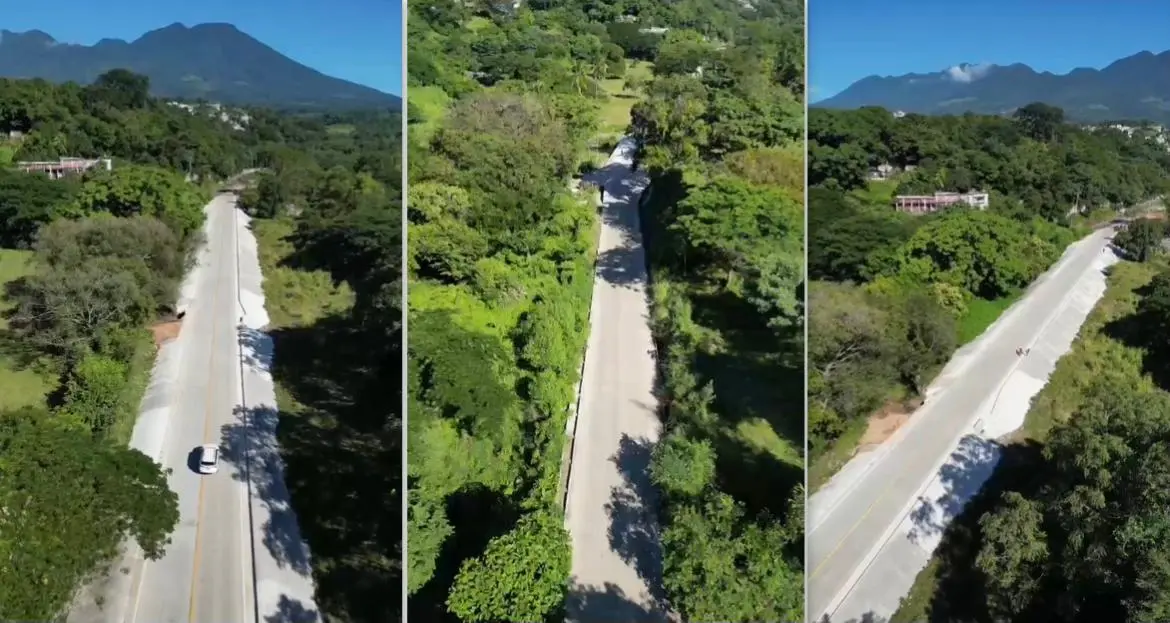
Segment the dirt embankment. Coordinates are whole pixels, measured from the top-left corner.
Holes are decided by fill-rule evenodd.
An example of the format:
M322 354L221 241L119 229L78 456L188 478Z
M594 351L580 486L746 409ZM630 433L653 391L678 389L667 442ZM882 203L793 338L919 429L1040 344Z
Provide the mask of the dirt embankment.
M914 412L924 402L920 397L907 401L890 403L869 418L867 429L860 441L856 451L863 451L879 445L888 439L912 417Z

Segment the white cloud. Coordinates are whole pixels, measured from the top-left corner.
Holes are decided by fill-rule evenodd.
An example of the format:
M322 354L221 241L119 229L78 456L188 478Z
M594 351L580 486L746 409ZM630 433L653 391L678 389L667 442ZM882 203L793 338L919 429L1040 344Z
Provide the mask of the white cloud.
M963 65L953 66L945 70L945 74L953 81L963 83L970 83L986 75L993 65L989 64L976 64L974 65Z

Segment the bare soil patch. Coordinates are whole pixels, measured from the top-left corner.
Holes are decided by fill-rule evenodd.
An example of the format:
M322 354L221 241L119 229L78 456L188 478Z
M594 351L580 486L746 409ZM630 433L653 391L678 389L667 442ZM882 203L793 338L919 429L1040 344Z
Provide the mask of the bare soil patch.
M890 403L869 418L867 428L858 445L857 451L862 451L884 443L888 439L912 417L913 413L922 403L922 399L916 399L911 401Z
M182 324L182 320L174 320L156 324L151 327L151 330L155 347L158 348L169 341L174 339L179 335Z

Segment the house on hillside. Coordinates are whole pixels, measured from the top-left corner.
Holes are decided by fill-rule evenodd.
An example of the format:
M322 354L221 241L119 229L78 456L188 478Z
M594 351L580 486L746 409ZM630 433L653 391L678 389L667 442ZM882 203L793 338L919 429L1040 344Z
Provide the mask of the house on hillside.
M970 192L966 193L948 192L937 192L932 195L899 195L895 197L894 202L895 208L901 212L913 214L921 214L932 213L961 203L973 208L983 210L989 206L989 194L985 192Z
M875 167L870 169L868 176L870 180L877 181L885 180L889 179L898 172L898 168L887 163L883 163Z
M72 158L62 158L57 161L23 161L14 163L16 169L26 173L39 173L46 174L52 179L59 179L68 175L79 175L96 167L101 167L108 171L112 169L112 162L110 158L96 159Z

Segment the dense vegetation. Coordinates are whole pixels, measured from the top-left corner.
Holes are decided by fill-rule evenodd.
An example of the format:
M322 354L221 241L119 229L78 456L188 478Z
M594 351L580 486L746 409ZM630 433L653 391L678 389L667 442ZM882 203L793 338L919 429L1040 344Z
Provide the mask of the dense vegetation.
M0 147L5 166L14 159L108 155L118 159L116 168L62 181L6 170L0 172L0 240L5 260L19 266L18 272L6 274L3 374L6 411L0 413L0 437L4 455L0 492L5 512L2 523L6 564L0 567L0 619L48 620L58 616L84 578L116 555L123 537L133 537L149 556L160 556L179 517L176 495L169 490L162 469L144 454L126 447L155 352L147 326L170 313L189 250L196 243L208 194L173 169L182 159L202 172L215 171L215 159L223 156L222 130L209 120L177 112L146 98L144 81L123 72L111 72L90 87L54 87L39 81L4 81L0 86L0 130L12 137ZM213 138L145 151L133 133L135 128L154 128L161 138L170 122L192 134Z
M303 117L291 117L256 111L251 132L261 135L255 161L266 168L241 196L241 207L253 216L265 278L264 287L275 351L274 375L280 412L279 442L294 510L312 554L317 607L333 622L374 623L401 617L402 456L401 237L401 116L384 111Z
M760 4L760 13L745 12L716 34L673 30L659 48L645 100L633 109L633 131L643 144L642 162L653 181L643 208L643 224L653 278L653 327L662 370L664 435L651 462L652 478L664 494L661 518L666 590L672 607L689 620L751 621L803 619L803 210L803 17L799 3Z
M726 606L720 618L799 614L799 520L770 519L801 512L788 504L798 468L783 469L779 494L760 483L751 506L716 490L712 482L751 465L765 476L783 460L799 464L798 320L803 62L800 8L764 3L754 12L730 2L690 1L668 6L647 2L585 3L553 1L526 4L514 11L509 2L473 8L455 3L411 3L409 19L410 156L410 458L409 571L412 615L432 619L533 621L556 615L566 594L570 556L558 499L566 417L586 338L597 220L590 203L568 191L569 174L584 160L603 132L633 130L647 148L643 160L670 197L667 206L685 202L692 230L705 239L687 242L688 230L671 244L686 245L696 272L682 272L740 301L734 306L775 346L744 358L764 381L787 380L784 410L744 419L740 429L758 431L766 446L754 451L729 422L717 423L676 364L675 400L694 402L701 411L672 417L671 437L654 469L664 485L681 485L666 507L667 586L680 608L699 619ZM737 247L721 239L727 227L749 227L758 214L757 238ZM684 170L709 178L681 186ZM736 201L734 213L719 209L728 197ZM649 61L655 66L653 82L641 71ZM771 421L789 438L777 439ZM681 354L694 342L670 348Z
M289 117L263 110L249 110L250 124L239 128L207 110L189 111L149 98L146 78L115 69L88 86L53 86L41 80L0 80L0 165L0 275L6 283L0 364L0 442L4 450L0 495L3 508L23 510L3 517L5 565L0 566L0 619L50 620L60 613L80 582L116 555L123 537L134 537L149 556L160 556L180 515L161 467L127 445L154 356L150 324L172 319L178 286L199 236L213 183L250 166L270 167L242 202L258 217L257 231L289 225L290 266L276 269L276 285L320 282L313 268L329 272L324 281L352 293L346 307L277 332L277 381L282 384L280 405L297 412L280 426L293 502L314 553L319 606L337 620L382 621L387 616L386 588L400 585L399 400L391 390L401 377L398 325L400 269L400 123L396 115L369 113L337 118ZM6 170L13 161L64 157L112 157L113 169L60 180ZM329 378L317 378L318 361L327 361ZM329 350L349 344L351 352L333 358ZM360 494L361 508L337 503ZM278 318L287 300L269 302Z
M875 410L913 409L917 397L958 346L976 337L1085 230L1084 224L1167 191L1170 154L1150 137L1102 128L1083 129L1063 123L1061 110L1035 103L1018 111L1012 118L966 115L959 117L894 116L877 107L850 111L811 110L809 122L809 271L810 281L809 405L810 483L819 484L849 458ZM991 206L986 212L959 208L917 217L893 211L891 195L981 190L991 193ZM896 173L889 181L866 181L871 168L889 164Z
M606 76L610 62L624 58L599 25L573 7L527 5L514 15L505 4L479 11L460 4L410 4L409 88L421 95L410 102L409 281L409 561L410 613L421 620L539 621L560 609L568 579L570 552L558 498L565 425L586 338L596 221L592 205L569 191L569 179L597 127L600 92L592 78Z

